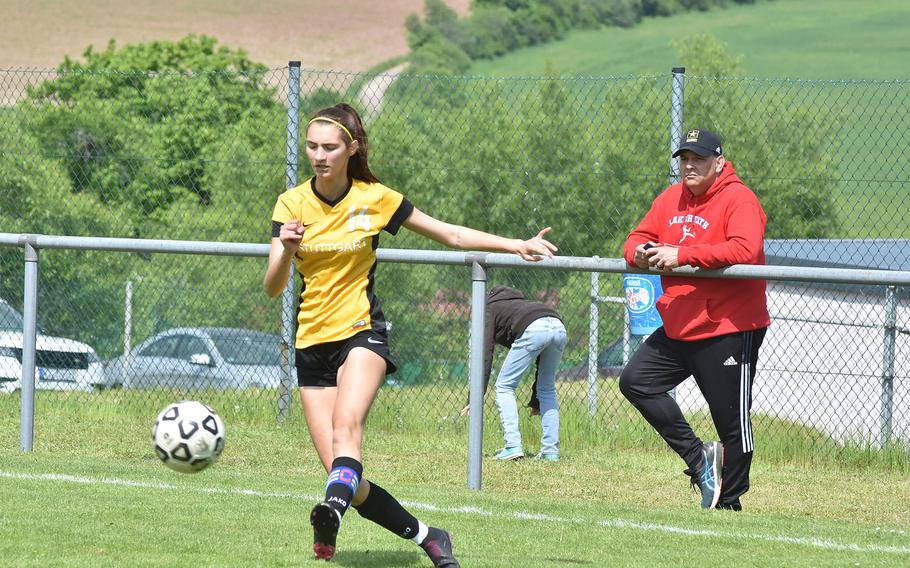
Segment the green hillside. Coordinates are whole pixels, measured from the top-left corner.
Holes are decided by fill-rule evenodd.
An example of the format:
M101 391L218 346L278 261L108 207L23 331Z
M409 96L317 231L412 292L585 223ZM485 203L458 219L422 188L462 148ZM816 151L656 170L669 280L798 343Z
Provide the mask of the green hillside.
M476 62L468 73L474 75L542 75L549 64L560 73L598 76L665 73L680 63L669 44L672 39L686 37L699 33L710 33L728 45L731 53L743 57L742 68L747 76L814 79L910 79L907 62L910 57L910 3L905 0L864 1L860 0L777 0L749 5L735 5L706 12L690 12L667 18L650 18L629 29L611 28L571 32L566 40L519 51L495 60Z

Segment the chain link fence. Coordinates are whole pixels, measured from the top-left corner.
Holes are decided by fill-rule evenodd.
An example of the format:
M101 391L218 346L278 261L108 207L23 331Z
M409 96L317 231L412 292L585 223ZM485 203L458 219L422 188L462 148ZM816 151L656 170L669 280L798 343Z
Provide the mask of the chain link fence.
M9 233L267 243L274 200L286 188L311 176L298 130L314 110L345 100L360 108L369 134L371 167L378 177L435 218L525 239L548 225L562 255L619 258L625 237L676 173L669 153L684 128L710 128L723 136L726 155L766 207L769 264L910 270L910 155L903 151L910 128L910 81L806 81L686 76L681 69L663 76L492 78L342 73L302 70L294 65L261 73L161 73L0 70L0 225ZM77 380L54 368L38 385L65 391L55 395L90 404L130 402L153 414L176 396L205 397L235 420L264 408L271 416L298 411L282 387L282 305L261 293L263 259L55 249L42 255L38 305L39 327L57 351L85 349L62 338L90 347L100 364ZM898 287L794 283L771 283L768 300L775 320L762 350L754 391L756 436L760 452L835 457L849 447L872 448L910 441L908 294ZM467 399L471 275L462 268L383 263L376 283L400 366L380 393L377 427L453 423ZM616 374L629 351L621 349L628 334L624 304L597 301L597 297L625 298L622 275L601 275L594 291L590 273L493 269L490 283L511 285L558 308L570 334L558 382L565 446L661 444L616 389ZM23 299L21 250L0 248L0 299L21 313ZM692 385L684 384L676 395L705 437L712 431L702 401ZM158 354L147 379L116 372L124 358L134 366L147 348ZM380 246L415 249L437 246L407 231L383 238ZM499 437L492 395L486 408L489 444ZM586 365L591 349L600 359L594 399ZM522 425L532 449L540 424L525 416ZM229 362L239 354L262 356L261 364ZM529 398L530 379L517 394Z

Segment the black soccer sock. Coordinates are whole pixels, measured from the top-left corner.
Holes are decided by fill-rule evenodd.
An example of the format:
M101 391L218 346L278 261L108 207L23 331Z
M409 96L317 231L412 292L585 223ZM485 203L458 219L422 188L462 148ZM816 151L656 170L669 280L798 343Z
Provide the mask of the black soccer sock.
M354 506L361 516L381 526L403 538L410 539L417 535L419 527L419 521L411 514L392 496L374 482L370 481L370 490L366 499L359 505Z
M358 460L348 457L338 457L333 462L326 484L325 501L339 514L339 518L344 515L350 505L359 485L362 473L362 465Z

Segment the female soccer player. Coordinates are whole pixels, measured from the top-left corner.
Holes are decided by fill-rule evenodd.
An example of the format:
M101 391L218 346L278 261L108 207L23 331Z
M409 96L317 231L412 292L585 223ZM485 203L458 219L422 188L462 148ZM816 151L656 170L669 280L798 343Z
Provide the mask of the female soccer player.
M398 501L377 484L362 478L361 443L365 419L386 374L397 370L389 347L385 320L373 287L379 232L383 229L394 235L402 226L450 247L462 249L514 252L529 262L552 256L557 247L544 239L548 227L529 240L510 239L440 221L416 209L403 195L381 184L368 167L368 139L357 111L343 103L316 112L306 127L306 152L315 174L309 181L280 195L272 215L272 242L263 285L267 294L273 298L284 290L292 259L303 281L295 346L295 359L301 400L310 436L328 475L325 498L312 509L310 520L314 530L314 553L317 559L330 559L335 553L336 538L344 513L352 504L360 515L421 546L437 567L458 567L447 531L425 525L404 509Z

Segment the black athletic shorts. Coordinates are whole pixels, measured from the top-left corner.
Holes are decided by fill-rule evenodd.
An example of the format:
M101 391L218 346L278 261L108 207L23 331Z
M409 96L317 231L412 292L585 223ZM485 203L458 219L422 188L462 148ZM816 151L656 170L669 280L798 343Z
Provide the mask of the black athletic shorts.
M387 363L386 374L392 374L397 370L397 366L391 353L386 334L375 330L364 330L347 339L319 344L304 348L295 350L295 363L299 387L307 386L332 387L337 386L337 371L342 366L351 350L356 347L363 347L381 356Z

